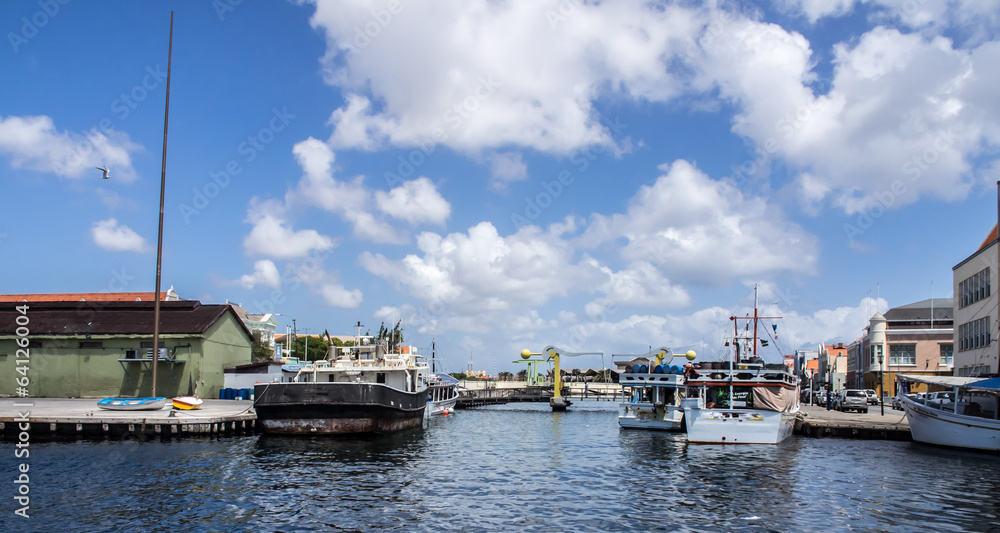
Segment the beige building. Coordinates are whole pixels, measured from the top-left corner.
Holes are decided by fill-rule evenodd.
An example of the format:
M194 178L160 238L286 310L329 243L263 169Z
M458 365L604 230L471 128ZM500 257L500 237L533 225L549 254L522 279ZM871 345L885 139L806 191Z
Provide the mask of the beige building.
M997 331L1000 320L998 316L998 297L990 290L997 284L998 252L997 228L995 226L974 254L953 267L954 321L954 374L958 376L994 376L998 374L998 343L993 332Z
M834 345L820 345L818 357L818 376L821 381L830 385L830 390L835 391L846 388L847 371L848 371L847 351L842 343Z
M857 360L853 362L855 387L882 391L890 397L896 394L895 377L896 373L926 375L951 375L953 366L953 298L935 298L889 309L884 315L877 312L871 318L863 337L857 341L856 350L849 351Z

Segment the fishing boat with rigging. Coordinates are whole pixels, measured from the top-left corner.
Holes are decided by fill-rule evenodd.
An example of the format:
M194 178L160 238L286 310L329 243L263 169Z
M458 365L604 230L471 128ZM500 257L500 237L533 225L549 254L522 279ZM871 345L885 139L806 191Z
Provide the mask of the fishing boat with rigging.
M684 431L682 399L686 397L686 385L683 367L669 364L674 356L668 348L662 346L652 358L636 361L637 354L615 354L611 357L630 357L634 363L626 366L623 373L619 374L619 384L622 389L623 400L619 405L619 426L624 429L642 429L672 431ZM689 351L684 355L689 361L695 359L695 351Z
M375 433L390 432L420 426L424 418L427 399L428 366L413 347L388 345L381 338L363 337L372 343L339 348L334 358L307 363L298 371L292 381L256 384L254 406L263 433L322 435Z
M758 353L758 346L766 347L776 340L777 326L772 325L774 334L758 328L760 322L775 320L781 318L760 316L758 312L757 289L755 285L753 314L742 317L732 316L734 336L725 343L733 347L729 360L703 363L699 371L688 376L686 383L694 395L683 400L686 430L689 442L712 444L778 444L792 435L795 418L799 410L799 379L784 363L765 363Z

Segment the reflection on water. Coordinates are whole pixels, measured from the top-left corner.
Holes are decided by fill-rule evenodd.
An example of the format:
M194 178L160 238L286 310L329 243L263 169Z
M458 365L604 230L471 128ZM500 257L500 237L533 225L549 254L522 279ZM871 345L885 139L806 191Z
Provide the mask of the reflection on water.
M31 448L31 520L15 519L9 495L0 519L0 531L332 531L338 530L499 531L650 531L990 531L1000 508L993 495L1000 486L1000 457L935 449L909 443L793 438L778 446L748 445L732 446L688 445L683 434L618 429L615 403L580 401L564 413L552 413L546 404L514 404L464 411L430 420L421 428L382 436L322 438L265 436L139 444L123 442L37 444ZM0 471L13 474L16 469L11 444L0 445Z

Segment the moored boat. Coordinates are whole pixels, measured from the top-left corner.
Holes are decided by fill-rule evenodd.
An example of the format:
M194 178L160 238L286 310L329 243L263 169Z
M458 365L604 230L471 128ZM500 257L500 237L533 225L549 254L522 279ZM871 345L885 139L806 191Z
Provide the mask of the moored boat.
M161 410L166 404L167 398L161 397L123 398L119 397L108 397L97 402L98 408L106 410L132 411L139 410Z
M458 400L458 387L459 381L455 378L449 375L441 373L431 375L428 381L426 412L428 416L441 415L453 414Z
M619 426L625 429L643 429L673 431L684 431L682 399L686 396L685 378L681 367L669 364L671 359L664 359L671 351L666 348L661 348L649 364L642 363L626 366L625 371L619 375L619 384L622 388L623 401L619 405ZM686 355L689 360L693 360L696 354L692 351Z
M799 379L784 363L766 363L758 354L758 344L765 347L775 340L759 338L758 325L759 321L781 318L759 316L757 306L757 289L755 285L753 316L730 317L734 324L734 337L726 342L734 347L731 360L703 363L698 371L690 373L687 379L688 391L697 391L697 395L683 400L688 441L692 443L721 444L778 444L792 435L795 419L799 409Z
M180 397L176 397L172 399L172 404L173 408L181 410L193 410L200 409L203 403L203 399L193 396L182 396Z
M906 414L913 440L925 444L995 453L1000 452L1000 420L998 416L1000 404L1000 378L961 377L955 376L924 376L899 374L897 378L901 385L896 399L902 406ZM919 396L906 394L913 383L921 383L943 389L953 394ZM935 400L935 396L945 397Z
M263 432L275 434L346 434L390 432L419 426L423 420L427 403L428 366L412 347L404 346L396 353L389 353L386 344L371 344L342 348L336 359L310 362L297 373L292 382L255 384L254 409Z

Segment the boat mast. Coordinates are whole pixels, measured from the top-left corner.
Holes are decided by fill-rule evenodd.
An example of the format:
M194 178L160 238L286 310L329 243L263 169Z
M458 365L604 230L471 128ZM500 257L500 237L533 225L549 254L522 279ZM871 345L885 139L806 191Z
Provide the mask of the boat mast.
M757 358L757 346L758 334L757 330L758 314L758 305L757 286L755 283L754 290L754 323L753 346L753 357Z
M432 339L432 373L436 373L436 358L435 343L434 339Z
M163 231L165 183L169 105L170 82L172 55L173 10L171 12L168 48L168 64L166 82L166 98L164 118L164 125L159 206L159 217L155 281L154 300L154 319L153 344L151 362L151 396L156 397L157 372L159 348L160 297Z

